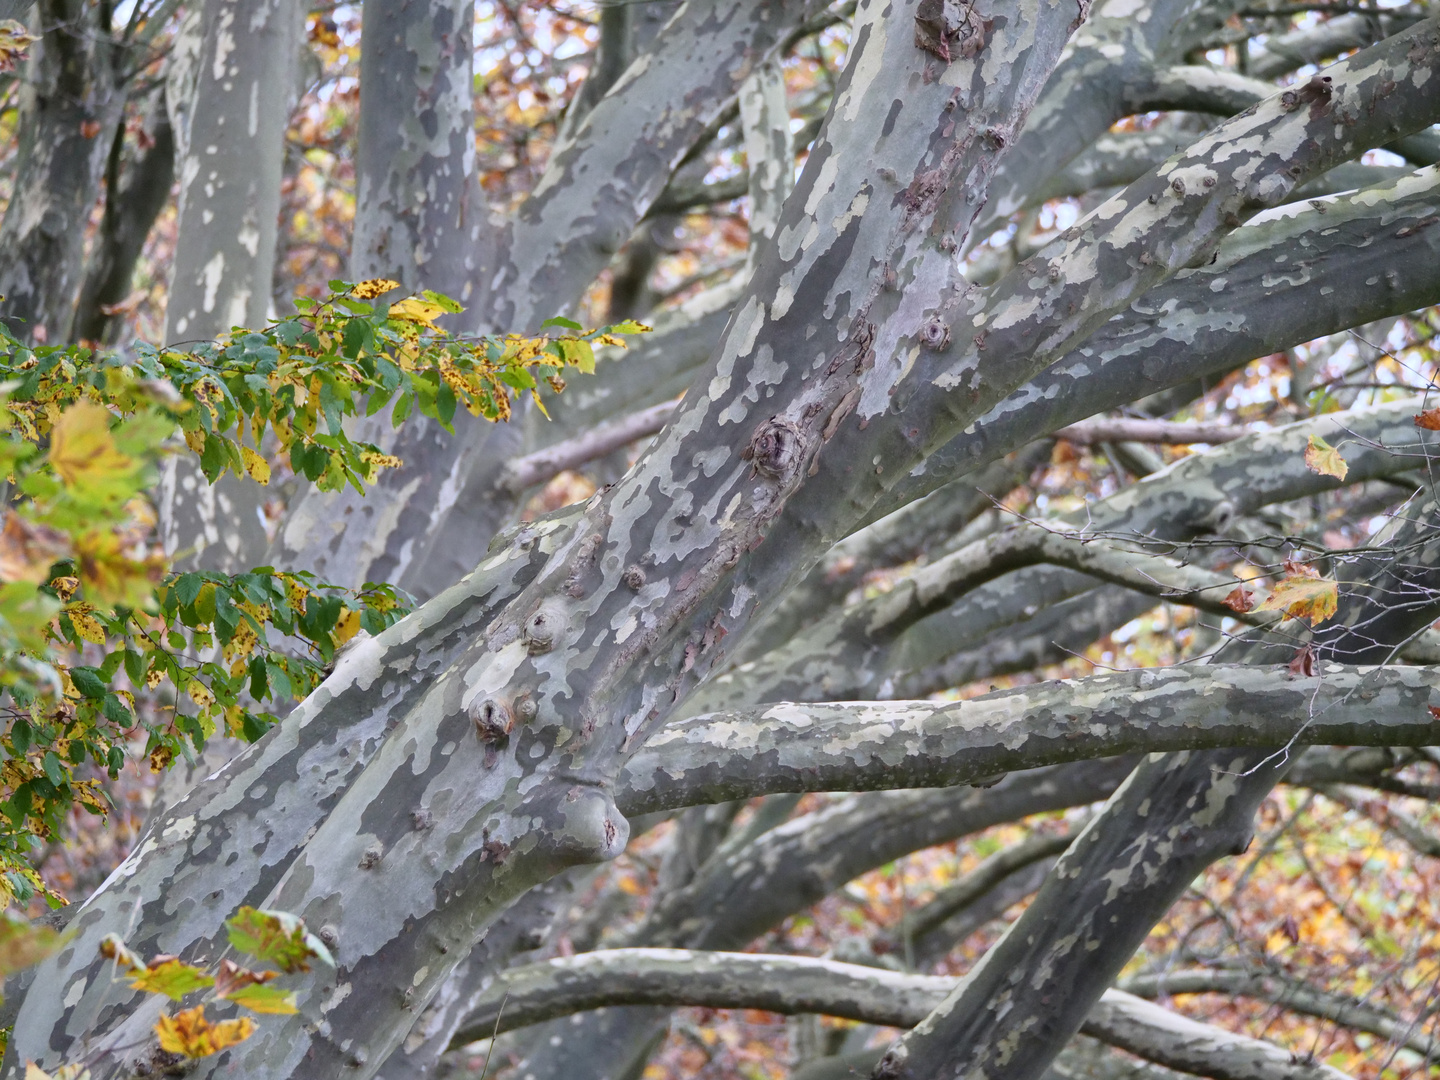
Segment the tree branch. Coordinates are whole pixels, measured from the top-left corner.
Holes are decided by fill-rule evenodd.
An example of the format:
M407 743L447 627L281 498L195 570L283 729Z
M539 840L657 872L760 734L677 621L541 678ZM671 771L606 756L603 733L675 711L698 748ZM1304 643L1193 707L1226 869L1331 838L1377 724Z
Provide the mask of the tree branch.
M1234 747L1279 747L1291 742L1356 745L1427 745L1440 740L1440 724L1428 709L1440 703L1440 669L1411 667L1379 669L1327 666L1322 676L1288 678L1283 669L1236 665L1211 665L1101 674L1081 680L1034 684L948 705L921 701L818 704L784 703L704 716L673 724L652 737L627 763L620 803L629 814L785 791L865 790L973 783L1015 770L1122 754Z
M593 952L513 969L499 974L451 1044L456 1046L539 1022L597 1008L621 1005L693 1006L761 1009L787 1015L817 1013L885 1026L911 1028L922 1022L960 982L955 978L907 974L825 959L760 954L703 952L673 949L618 949ZM1344 1074L1320 1063L1299 1059L1279 1046L1189 1019L1124 991L1110 990L1101 997L1081 1031L1158 1064L1218 1080L1343 1080Z

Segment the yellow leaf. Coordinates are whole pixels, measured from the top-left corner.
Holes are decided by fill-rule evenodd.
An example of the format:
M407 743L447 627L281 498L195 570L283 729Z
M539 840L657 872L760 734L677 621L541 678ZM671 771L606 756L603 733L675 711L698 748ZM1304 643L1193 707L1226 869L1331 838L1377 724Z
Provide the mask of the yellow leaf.
M1338 607L1337 583L1332 580L1320 578L1312 571L1308 573L1296 573L1278 583L1271 595L1255 607L1255 611L1282 610L1285 618L1305 618L1314 626L1334 615Z
M91 494L107 494L106 489L124 481L134 474L137 468L137 460L118 450L109 430L110 413L103 405L81 400L64 411L51 433L50 463L62 480L73 489Z
M205 432L197 428L193 430L184 430L183 435L188 448L193 452L197 454L203 453L205 444Z
M433 320L447 312L438 304L412 297L391 305L387 314L392 318L423 325L433 329L439 329Z
M401 287L401 283L390 279L377 278L359 282L351 291L351 295L357 298L366 300L375 298L394 289Z
M177 1013L174 1017L162 1016L155 1026L161 1049L193 1059L211 1055L250 1038L256 1028L255 1022L247 1017L212 1023L205 1017L203 1005Z
M102 646L106 643L106 633L102 624L94 616L88 613L93 609L92 605L86 604L76 604L67 608L66 613L79 636L83 639Z
M192 680L186 688L188 695L197 706L204 708L214 704L215 699L210 690L197 680Z
M1311 434L1303 457L1307 468L1321 475L1329 476L1342 480L1346 478L1348 467L1337 450L1322 438Z
M246 473L253 479L261 484L268 484L271 474L270 465L261 455L251 448L242 444L240 450Z
M334 634L337 644L343 644L353 638L360 628L361 614L357 609L348 609L337 621Z

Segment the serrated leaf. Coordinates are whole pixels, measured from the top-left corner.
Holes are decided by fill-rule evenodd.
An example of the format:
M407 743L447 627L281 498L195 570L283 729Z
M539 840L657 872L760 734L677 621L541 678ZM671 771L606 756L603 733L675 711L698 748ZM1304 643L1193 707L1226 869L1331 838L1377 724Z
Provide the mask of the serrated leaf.
M162 1016L155 1026L161 1049L193 1059L208 1056L247 1040L256 1028L255 1022L247 1017L213 1023L208 1020L203 1005L173 1015Z
M88 605L73 605L66 609L66 613L79 636L85 640L103 646L106 642L106 632L99 620L89 613L94 608Z
M269 482L271 475L271 469L267 460L251 448L241 444L240 451L246 473L257 482L263 485Z
M640 334L652 332L652 327L634 320L624 320L607 328L608 331L617 334Z
M1308 469L1321 475L1330 476L1343 481L1348 473L1348 467L1337 450L1322 438L1313 434L1309 436L1304 456L1305 463Z
M51 465L64 482L78 493L94 498L121 499L130 496L130 481L142 464L118 449L109 429L111 414L104 406L86 401L80 401L66 409L52 429L49 459Z

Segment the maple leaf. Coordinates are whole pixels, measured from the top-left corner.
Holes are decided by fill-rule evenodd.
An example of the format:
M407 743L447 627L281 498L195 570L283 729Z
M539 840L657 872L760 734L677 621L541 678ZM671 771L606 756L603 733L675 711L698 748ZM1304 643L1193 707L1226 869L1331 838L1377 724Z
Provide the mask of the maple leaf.
M78 494L101 500L130 496L128 482L141 467L141 462L119 450L109 429L111 414L104 406L88 401L80 401L66 409L52 428L49 462L63 481Z
M1221 603L1232 610L1241 613L1249 612L1254 606L1253 593L1240 584L1222 599Z
M1321 475L1329 476L1342 480L1346 478L1348 467L1337 450L1322 438L1313 434L1309 436L1304 456L1305 463L1308 469Z
M1440 407L1422 412L1414 417L1414 423L1416 427L1427 430L1440 430Z
M1338 587L1335 581L1322 578L1311 567L1287 564L1291 574L1278 583L1270 595L1256 607L1256 611L1281 610L1286 618L1305 618L1313 627L1334 615L1338 608Z
M235 1045L250 1037L256 1028L255 1022L247 1017L213 1023L208 1020L203 1005L178 1013L174 1016L161 1016L155 1027L162 1050L193 1059L208 1056Z

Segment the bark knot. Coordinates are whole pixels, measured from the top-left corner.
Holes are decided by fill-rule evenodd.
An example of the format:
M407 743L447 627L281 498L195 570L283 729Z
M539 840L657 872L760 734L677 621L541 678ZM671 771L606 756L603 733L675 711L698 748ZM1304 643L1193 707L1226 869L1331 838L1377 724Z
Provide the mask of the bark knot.
M776 481L783 481L792 477L797 473L804 455L805 443L803 432L792 421L777 415L758 425L742 455L743 459L751 461L754 472Z
M471 705L470 715L480 741L491 746L503 745L507 741L513 726L513 717L511 712L499 699L487 698Z

